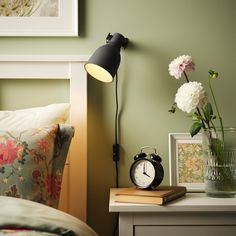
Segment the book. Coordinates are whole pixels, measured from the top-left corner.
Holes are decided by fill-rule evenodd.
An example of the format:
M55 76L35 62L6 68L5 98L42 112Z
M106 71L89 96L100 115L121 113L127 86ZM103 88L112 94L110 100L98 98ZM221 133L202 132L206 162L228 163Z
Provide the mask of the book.
M182 186L161 186L154 190L143 190L135 188L125 188L117 192L114 197L114 201L116 202L131 203L150 204L159 205L163 205L167 203L183 196L186 194L186 187Z

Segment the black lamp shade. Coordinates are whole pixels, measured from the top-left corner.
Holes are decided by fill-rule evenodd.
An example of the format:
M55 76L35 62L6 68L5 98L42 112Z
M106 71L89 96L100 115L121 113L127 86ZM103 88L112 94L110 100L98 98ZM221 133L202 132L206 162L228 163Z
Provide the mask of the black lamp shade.
M112 82L120 63L120 52L117 48L112 45L107 44L98 48L94 53L85 66L86 71L93 77L103 82Z
M85 65L85 69L87 72L89 74L96 79L97 79L103 82L112 82L120 64L121 57L120 56L120 51L121 47L125 48L126 47L128 43L128 39L126 38L122 35L118 33L113 34L115 35L108 34L107 39L107 44L104 45L98 48L94 53L89 60Z

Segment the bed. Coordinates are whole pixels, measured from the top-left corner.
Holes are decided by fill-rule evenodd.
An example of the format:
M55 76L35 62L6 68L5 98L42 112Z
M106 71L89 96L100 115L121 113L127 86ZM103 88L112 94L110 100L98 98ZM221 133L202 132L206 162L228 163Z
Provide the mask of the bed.
M20 133L14 129L10 132L7 130L1 131L1 124L0 131L5 132L1 137L5 138L9 145L15 144L17 151L26 152L32 156L32 160L38 164L43 163L44 157L40 156L34 146L31 147L31 139L28 137L34 137L42 147L49 149L42 140L45 140L45 134L47 134L47 140L51 140L51 155L55 160L55 154L61 143L55 141L59 136L60 141L67 134L68 145L62 149L68 151L68 156L62 168L62 163L51 164L49 169L54 169L59 165L63 170L60 199L53 206L52 199L47 203L48 194L41 191L41 201L34 201L33 197L29 200L24 197L15 197L14 194L17 195L17 189L11 186L8 196L0 196L0 205L1 209L0 216L0 234L29 235L41 235L41 231L45 231L43 235L97 235L90 227L86 225L87 187L87 76L84 68L84 64L89 57L81 55L3 55L0 58L0 79L70 79L70 116L69 121L70 127L66 124L51 124L40 129L33 127L29 130ZM39 186L40 179L46 172L35 171L30 173L32 178L38 185L37 187L42 190L46 185ZM16 169L12 164L10 173L21 170L21 166ZM0 172L4 173L8 170L1 168L1 152L0 154ZM23 181L27 178L18 174L18 181ZM25 168L24 163L27 161L21 157L20 164ZM7 184L8 180L5 176L0 184ZM54 182L50 181L50 186L56 186L54 178ZM42 200L42 196L46 196L46 200ZM61 174L59 170L53 173ZM25 120L26 124L31 122Z

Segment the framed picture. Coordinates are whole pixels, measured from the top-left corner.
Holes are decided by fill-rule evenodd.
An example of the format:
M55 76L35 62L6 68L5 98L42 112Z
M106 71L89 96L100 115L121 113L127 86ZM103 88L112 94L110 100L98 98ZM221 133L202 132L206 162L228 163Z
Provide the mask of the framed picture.
M0 0L0 36L78 36L78 0Z
M188 192L204 192L204 176L203 163L204 159L203 158L202 141L201 134L198 134L193 137L186 133L169 133L169 167L170 181L170 185L177 185L186 186Z

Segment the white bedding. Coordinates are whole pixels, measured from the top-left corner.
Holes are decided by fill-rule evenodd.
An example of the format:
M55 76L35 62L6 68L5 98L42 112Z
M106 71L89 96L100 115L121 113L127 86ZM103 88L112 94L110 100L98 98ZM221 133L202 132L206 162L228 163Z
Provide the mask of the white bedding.
M55 209L39 203L34 202L27 200L4 196L0 196L0 229L27 229L34 230L39 232L43 232L52 233L56 235L85 236L98 236L88 225L74 217L61 211Z

